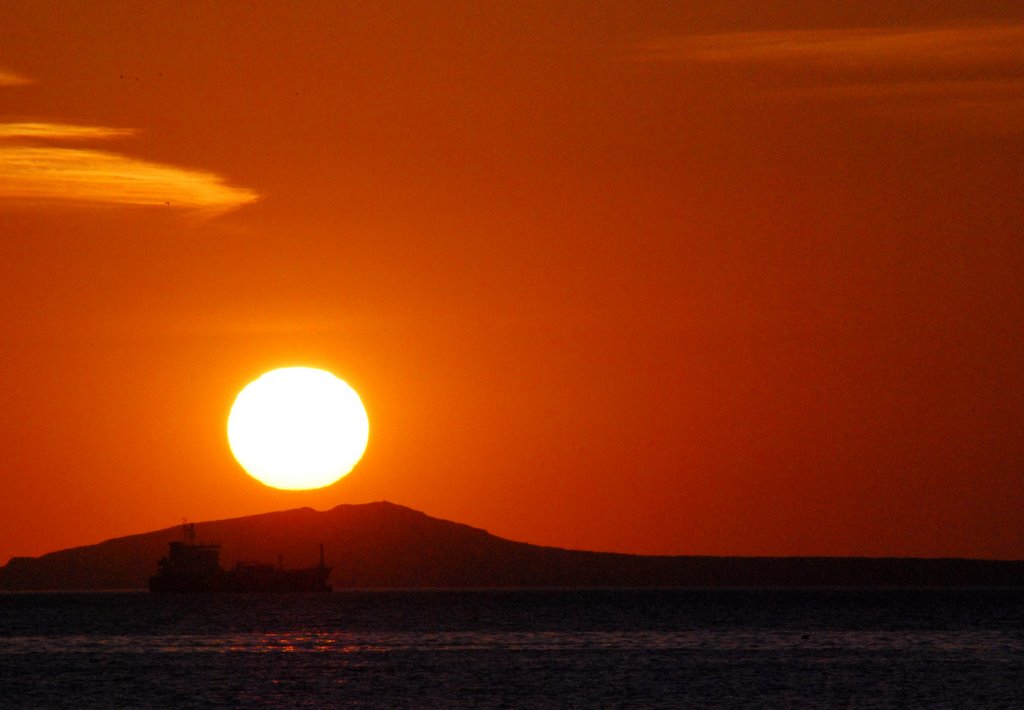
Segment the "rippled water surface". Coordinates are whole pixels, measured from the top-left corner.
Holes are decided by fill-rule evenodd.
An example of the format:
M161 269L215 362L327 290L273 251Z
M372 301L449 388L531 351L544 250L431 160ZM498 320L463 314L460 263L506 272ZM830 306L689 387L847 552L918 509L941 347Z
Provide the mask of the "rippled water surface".
M656 591L490 591L342 592L325 595L156 596L143 593L47 594L0 594L0 705L18 707L366 706L371 707L761 707L1024 707L1024 591L660 590Z

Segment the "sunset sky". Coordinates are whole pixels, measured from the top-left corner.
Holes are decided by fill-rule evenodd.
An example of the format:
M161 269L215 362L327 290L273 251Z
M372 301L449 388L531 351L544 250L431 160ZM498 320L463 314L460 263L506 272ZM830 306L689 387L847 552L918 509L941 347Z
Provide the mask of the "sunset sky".
M661 554L960 556L1024 559L1024 8L1019 2L451 2L137 2L4 0L0 13L0 561L193 521L385 499L521 541L575 548ZM224 430L237 391L266 370L288 364L328 368L360 392L370 417L370 443L362 463L340 483L312 492L274 491L249 478L232 458Z

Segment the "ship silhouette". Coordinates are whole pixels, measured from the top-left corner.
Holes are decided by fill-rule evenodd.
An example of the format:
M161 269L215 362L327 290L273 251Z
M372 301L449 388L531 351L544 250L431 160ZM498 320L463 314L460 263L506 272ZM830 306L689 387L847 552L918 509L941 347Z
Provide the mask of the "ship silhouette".
M149 579L149 590L159 593L171 593L310 592L329 592L333 589L327 581L331 571L324 563L323 543L320 547L320 566L295 569L283 569L280 563L276 566L251 562L238 562L233 569L225 570L219 565L220 545L196 543L194 524L184 524L184 541L170 541L168 554L159 560L157 574Z

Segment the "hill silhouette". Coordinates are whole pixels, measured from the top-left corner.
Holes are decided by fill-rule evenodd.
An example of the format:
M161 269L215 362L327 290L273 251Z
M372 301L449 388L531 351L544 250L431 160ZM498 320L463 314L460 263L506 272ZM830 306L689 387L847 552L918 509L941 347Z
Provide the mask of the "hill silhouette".
M434 518L389 502L339 506L325 512L304 508L195 524L198 541L222 544L221 565L231 567L238 561L282 562L288 569L318 564L320 543L324 543L334 589L357 588L584 587L897 586L1024 586L1024 561L941 559L800 557L794 558L740 557L648 556L568 550L510 541L469 526ZM50 553L37 558L14 557L0 572L0 590L93 590L144 589L169 541L181 539L181 528L177 527L108 540L102 543Z

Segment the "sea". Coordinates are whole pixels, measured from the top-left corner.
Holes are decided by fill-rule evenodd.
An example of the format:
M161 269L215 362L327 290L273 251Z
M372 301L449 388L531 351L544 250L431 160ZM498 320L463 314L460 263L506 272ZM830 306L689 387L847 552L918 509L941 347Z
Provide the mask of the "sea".
M371 708L907 708L1024 708L1024 590L690 589L686 590L528 590L342 591L326 594L155 595L147 593L0 593L0 706L18 708L366 707Z

